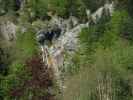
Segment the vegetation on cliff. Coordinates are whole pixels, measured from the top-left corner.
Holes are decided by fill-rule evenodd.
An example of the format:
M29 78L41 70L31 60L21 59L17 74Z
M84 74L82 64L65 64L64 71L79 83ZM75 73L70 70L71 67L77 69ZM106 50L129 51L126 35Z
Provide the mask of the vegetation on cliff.
M113 0L115 4L115 11L111 17L103 15L100 19L97 24L92 24L87 28L83 28L81 33L79 33L79 47L77 51L72 56L71 63L66 66L63 70L63 74L65 77L64 83L65 87L62 100L133 100L133 52L133 13L132 15L133 8L133 4L132 0ZM48 22L51 18L51 14L53 15L55 14L61 17L67 19L70 15L74 16L78 18L80 23L88 22L87 21L86 9L90 9L91 13L96 11L99 8L104 5L106 0L0 0L0 17L11 21L19 27L16 34L17 37L15 41L7 41L2 38L0 33L0 100L56 100L60 93L53 77L53 73L51 69L47 69L47 66L42 62L41 55L38 45L35 38L35 34L38 29L42 28L44 24ZM70 58L67 56L66 60ZM24 32L21 31L24 30Z

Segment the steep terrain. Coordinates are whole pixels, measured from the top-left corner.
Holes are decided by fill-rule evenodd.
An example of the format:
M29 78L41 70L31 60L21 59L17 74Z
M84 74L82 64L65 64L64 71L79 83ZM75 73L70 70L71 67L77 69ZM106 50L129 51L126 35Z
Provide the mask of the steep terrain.
M132 44L133 36L132 34L133 20L131 12L132 10L132 0L121 0L123 1L115 0L68 0L48 0L15 0L11 1L0 0L0 5L2 5L0 8L0 99L3 100L68 100L132 100L133 96L132 75L132 60L133 56L132 54L133 48ZM39 44L37 38L38 32L44 29L44 33L53 34L52 31L57 25L61 30L61 35L57 38L53 38L52 42L46 42Z

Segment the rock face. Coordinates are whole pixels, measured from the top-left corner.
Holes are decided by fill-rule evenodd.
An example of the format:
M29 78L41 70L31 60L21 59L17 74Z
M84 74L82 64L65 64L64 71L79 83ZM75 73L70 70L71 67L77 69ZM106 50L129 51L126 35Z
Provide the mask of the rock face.
M84 24L80 24L78 23L78 19L72 16L69 17L69 19L64 19L57 16L52 16L52 18L50 22L51 26L52 25L56 24L57 25L61 28L62 32L60 37L56 40L54 41L53 45L49 48L48 49L50 50L48 50L53 60L54 59L58 61L53 61L55 62L61 62L60 63L53 64L59 67L62 66L63 66L63 61L62 59L59 61L59 57L60 58L64 57L63 56L63 53L59 53L59 52L64 51L71 54L72 52L73 54L79 45L78 44L79 39L78 36L78 35L81 31L83 28L88 27L90 26L88 25L92 23L91 22L90 20L92 20L94 24L98 24L97 23L101 18L103 16L103 12L107 13L109 17L110 16L111 16L113 12L114 8L114 3L110 3L112 4L106 4L98 9L97 11L92 14L91 14L89 10L86 11L86 12L88 16L88 18L89 21ZM54 56L57 55L58 55L58 57ZM89 19L90 17L93 19ZM55 59L57 58L58 58L58 59Z
M74 17L72 16L68 18L70 19L64 20L62 19L56 16L57 17L55 17L50 21L57 24L61 27L63 31L62 30L62 35L55 43L54 41L54 45L59 46L57 47L62 47L67 51L75 51L78 45L77 46L78 40L78 33L80 33L82 29L82 28L89 27L90 21L91 19L87 19L89 20L88 22L84 24L80 24L78 23L78 19L77 19ZM114 10L114 4L113 2L110 4L106 4L98 9L97 11L91 14L89 10L86 11L86 12L88 16L88 18L90 18L91 17L94 22L95 25L99 20L100 20L103 15L104 10L107 15L108 13L108 16L111 16Z
M110 4L108 3L98 9L97 11L92 14L91 14L89 9L87 10L86 11L88 18L89 21L91 17L91 19L92 19L95 24L96 24L98 20L102 17L103 12L107 13L105 14L110 14L111 17L114 10L114 3L113 2Z
M61 33L61 28L59 28L59 27L55 25L56 26L52 27L39 31L36 35L38 35L36 37L39 44L42 45L46 44L47 42L51 43L52 41L53 40L58 39Z
M9 21L1 21L0 24L0 36L4 39L8 41L12 41L12 40L16 39L16 28L17 28L15 24Z
M55 42L54 40L53 46L56 48L51 47L50 49L49 47L51 54L55 55L52 53L54 52L55 54L57 50L58 52L58 47L64 48L64 50L69 52L74 51L75 51L78 46L78 33L80 33L82 29L82 28L89 27L90 22L91 24L91 20L92 20L94 24L98 24L97 23L101 18L103 15L104 10L105 12L106 13L110 15L108 16L111 16L114 10L114 3L112 2L113 3L108 3L98 9L96 12L92 13L91 14L90 10L86 10L86 13L88 17L88 22L84 23L86 24L81 24L79 23L77 18L73 16L71 16L67 19L65 19L61 18L56 15L53 16L51 15L52 18L49 23L51 24L49 25L58 25L61 29L62 30L61 35Z
M106 10L109 14L110 16L113 12L113 3L111 4L106 4L102 7L98 9L95 13L91 14L88 9L88 11L86 11L88 15L88 19L89 21L84 24L78 24L78 20L74 17L72 16L68 19L63 19L56 16L53 16L53 17L50 22L52 25L55 24L56 24L61 28L62 32L61 36L56 40L54 42L52 46L48 48L49 53L50 55L50 59L52 59L52 65L54 72L55 76L57 79L59 83L59 85L62 85L61 81L59 80L61 79L60 76L60 71L61 67L64 67L63 63L70 63L68 62L64 62L64 56L63 52L66 52L70 54L71 56L75 51L76 49L77 51L78 45L79 47L78 42L79 40L78 35L81 31L83 28L88 27L89 27L90 21L89 17L90 18L91 17L93 22L95 23L93 24L97 24L97 23L100 19L102 16L103 11ZM71 59L72 55L70 58ZM63 86L59 86L61 87Z

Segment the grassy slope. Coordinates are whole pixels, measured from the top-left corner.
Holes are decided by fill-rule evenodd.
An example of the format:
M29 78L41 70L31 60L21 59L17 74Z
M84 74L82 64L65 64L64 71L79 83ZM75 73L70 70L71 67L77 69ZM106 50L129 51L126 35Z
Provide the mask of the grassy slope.
M65 79L65 84L66 88L64 91L64 96L63 100L91 100L89 96L90 91L93 91L97 85L98 84L96 80L97 80L102 73L103 72L107 72L107 74L112 73L113 78L111 79L116 80L112 83L117 85L116 86L115 89L120 88L122 92L122 88L119 83L118 85L117 82L118 81L121 79L124 81L129 80L129 82L127 85L132 81L132 77L133 75L130 73L132 73L131 69L133 64L132 62L133 56L131 53L133 52L133 46L130 46L126 43L120 42L122 43L116 44L113 49L108 49L106 50L98 48L95 54L95 62L90 67L89 65L85 67L81 66L82 67L78 73L68 77L66 81ZM131 98L128 94L124 95L123 93L117 98L120 98L116 100L132 100L132 96ZM126 90L123 91L126 93ZM121 98L123 99L120 99Z
M132 76L133 78L132 72L132 68L133 62L132 64L133 54L132 56L133 49L133 45L129 43L130 42L126 40L121 38L120 35L121 28L122 22L125 18L125 16L127 16L125 12L116 12L109 23L107 23L104 33L101 38L102 39L95 39L98 38L94 36L95 29L89 30L84 30L82 34L81 32L80 38L81 42L81 47L86 49L81 49L81 56L79 52L76 56L83 57L83 59L80 59L79 62L75 62L75 64L78 68L78 73L74 73L73 75L68 76L66 81L65 82L66 89L64 89L64 95L63 100L98 100L93 98L91 98L90 95L90 91L95 91L95 89L98 85L97 78L98 80L101 74L101 79L105 80L103 75L110 75L111 72L111 77L113 86L111 88L116 87L112 90L115 93L114 100L132 100L133 97L130 94L131 91L127 89L132 88L131 83L132 85ZM94 61L90 63L90 57ZM90 53L92 49L93 51L94 49L93 53ZM128 88L124 88L127 87L129 87Z

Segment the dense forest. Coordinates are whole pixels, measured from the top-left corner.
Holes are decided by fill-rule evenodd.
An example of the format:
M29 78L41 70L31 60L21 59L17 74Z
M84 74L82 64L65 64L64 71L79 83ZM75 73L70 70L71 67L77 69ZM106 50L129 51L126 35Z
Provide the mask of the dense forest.
M133 31L133 0L0 0L0 100L133 100ZM65 26L70 28L64 28L64 24L58 25L62 30L61 34L55 34L59 39L52 37L52 35L43 37L53 42L47 43L49 52L51 52L51 48L60 49L62 50L61 46L56 48L56 46L62 43L56 41L68 41L70 40L76 41L76 44L70 43L68 44L71 46L63 45L63 53L61 51L61 57L54 58L52 55L48 54L48 64L44 61L42 57L43 53L40 48L42 44L41 45L37 42L36 35L41 30L47 30L47 33L60 33L60 29L53 27L55 23L51 23L54 19L66 23L70 20L70 24ZM57 59L63 59L58 62L54 63ZM78 32L76 36L74 38L75 32ZM57 66L62 62L64 63L60 66ZM77 27L81 25L86 27ZM74 18L74 21L69 19ZM66 38L69 34L68 40ZM82 31L76 31L80 29ZM41 42L45 42L42 39ZM71 30L78 29L75 31ZM54 67L59 67L57 69ZM75 25L75 21L77 21Z

